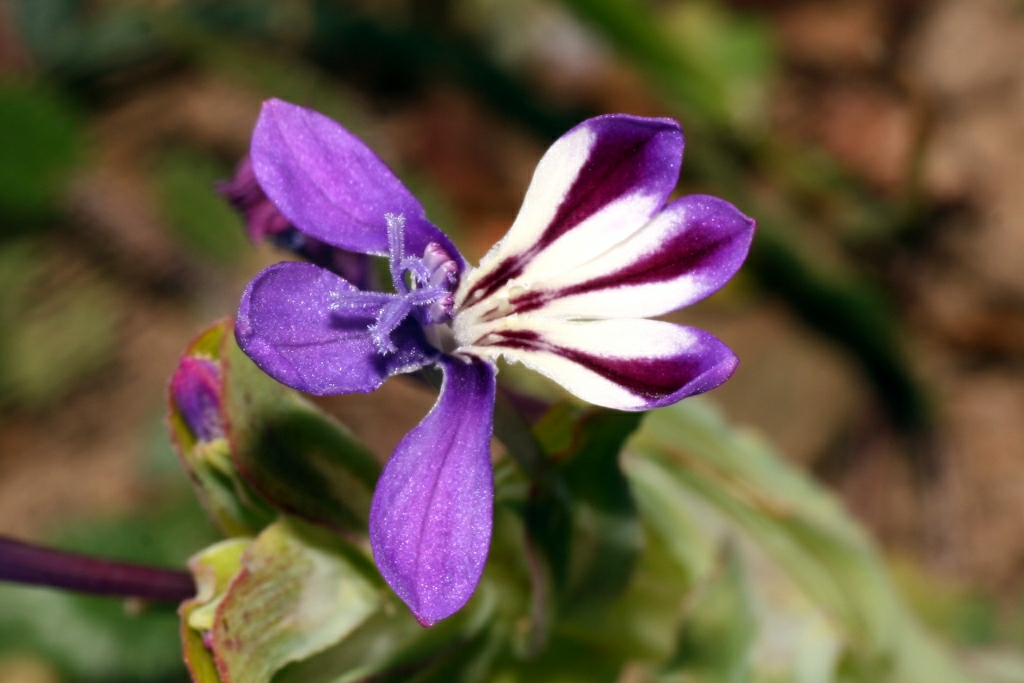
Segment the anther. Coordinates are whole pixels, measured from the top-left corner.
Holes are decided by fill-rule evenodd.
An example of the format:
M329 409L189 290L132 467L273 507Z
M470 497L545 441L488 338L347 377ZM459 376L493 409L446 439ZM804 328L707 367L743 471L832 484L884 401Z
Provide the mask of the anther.
M424 250L423 262L431 272L446 262L451 261L451 257L440 245L435 242L430 242Z
M455 284L457 276L458 267L454 261L449 260L439 265L433 272L429 281L430 286L440 287L445 286L446 288Z

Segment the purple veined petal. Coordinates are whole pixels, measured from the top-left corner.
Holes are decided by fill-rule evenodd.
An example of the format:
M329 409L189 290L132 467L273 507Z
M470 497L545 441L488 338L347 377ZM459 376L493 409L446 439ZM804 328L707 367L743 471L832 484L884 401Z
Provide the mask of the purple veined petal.
M388 354L379 353L368 330L389 300L386 294L362 291L335 274L312 264L288 262L266 268L250 282L241 301L235 327L236 338L243 351L266 373L288 386L319 395L373 391L390 375L415 370L433 361L437 353L424 341L420 325L411 315L392 332L391 338L398 351Z
M548 278L596 256L642 227L664 204L678 180L683 148L683 135L676 121L623 115L607 115L590 119L569 131L551 146L539 163L525 197L519 214L505 238L486 255L479 268L470 274L460 294L460 304L471 305L496 291L509 280L528 281Z
M265 101L254 132L251 147L253 169L262 189L286 218L307 235L337 247L360 253L384 256L389 254L385 214L403 215L405 219L405 250L407 255L420 257L429 243L438 243L463 266L464 260L446 235L427 219L423 207L380 158L361 141L335 121L314 111L275 99Z
M401 441L385 467L374 494L370 516L370 537L375 560L384 578L425 627L453 614L467 602L478 584L488 554L493 518L493 479L490 448L495 390L495 367L484 361L444 356L440 362L444 370L444 382L438 400L426 418Z
M708 195L691 195L673 202L640 231L593 260L550 280L538 284L510 299L509 311L551 317L612 319L650 317L673 311L701 300L719 289L738 271L749 251L756 223L726 201Z
M491 333L484 346L465 350L474 353L503 353L507 359L519 362L553 380L575 395L593 404L621 410L646 410L664 406L717 387L730 377L739 363L735 354L713 335L698 329L645 319L625 320L570 321L521 316L503 322L499 330Z

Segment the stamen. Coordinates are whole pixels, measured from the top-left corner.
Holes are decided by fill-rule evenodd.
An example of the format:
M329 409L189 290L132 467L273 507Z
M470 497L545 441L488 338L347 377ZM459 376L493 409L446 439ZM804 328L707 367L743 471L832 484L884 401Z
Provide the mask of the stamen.
M422 285L427 284L430 280L432 271L424 262L422 259L412 258L407 258L402 261L399 267L400 272L404 275L405 272L412 272L418 285Z
M452 316L452 310L454 306L454 295L447 294L442 297L431 304L427 311L428 324L438 324L449 321Z
M397 350L391 340L390 335L410 313L414 304L407 295L395 298L384 307L379 315L376 323L368 327L373 341L379 353L384 354L393 353Z
M446 262L451 260L450 256L440 245L435 242L431 242L427 246L424 252L423 258L423 262L430 270L434 270Z
M421 308L420 321L427 326L446 324L451 320L454 303L453 293L458 281L458 265L443 247L431 242L425 249L422 257L406 257L404 251L404 235L405 219L403 215L384 214L387 225L390 256L389 266L397 295L388 295L390 300L379 310L376 322L368 327L374 344L380 354L394 353L396 349L389 336L416 308ZM412 286L404 280L407 272L412 274Z
M454 286L457 276L457 266L454 261L448 260L437 267L429 279L429 285L437 287L444 287L448 288Z

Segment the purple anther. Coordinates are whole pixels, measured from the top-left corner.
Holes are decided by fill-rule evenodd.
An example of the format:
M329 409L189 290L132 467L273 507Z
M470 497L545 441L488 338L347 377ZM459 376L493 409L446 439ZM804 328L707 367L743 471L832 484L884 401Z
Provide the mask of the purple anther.
M454 306L454 297L450 293L440 298L430 305L427 311L428 324L439 324L449 322L452 318L452 313Z
M453 260L448 260L437 267L433 272L429 281L429 285L435 287L443 287L448 290L453 289L457 279L458 266Z
M433 271L443 264L452 260L450 255L436 242L432 242L424 249L423 261L429 270Z

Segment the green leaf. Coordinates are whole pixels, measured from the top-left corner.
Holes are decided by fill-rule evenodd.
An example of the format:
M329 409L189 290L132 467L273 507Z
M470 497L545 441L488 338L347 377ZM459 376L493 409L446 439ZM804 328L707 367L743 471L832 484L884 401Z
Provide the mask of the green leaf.
M16 0L11 3L14 7L21 35L33 52L34 61L42 68L77 83L109 76L113 72L132 67L158 56L160 51L159 45L155 44L146 8L132 4L95 6L81 0Z
M215 182L231 175L231 169L220 164L214 159L192 150L176 149L167 153L161 160L158 177L161 186L165 210L171 225L186 244L196 251L222 264L234 264L247 250L248 246L242 221L230 205L212 190Z
M541 486L532 505L527 511L528 528L550 560L562 610L585 610L591 606L607 603L626 588L642 545L642 530L627 481L619 465L619 455L622 445L638 426L644 414L591 408L581 409L562 403L550 411L536 427L536 434L552 465L547 483Z
M114 681L145 683L180 680L185 677L179 633L179 620L170 606L75 594L49 589L15 585L0 585L0 659L23 652L41 655L60 669L62 681L106 683ZM190 553L215 538L193 497L189 494L173 504L157 510L137 511L130 518L82 522L66 529L52 542L56 547L126 561L168 566L182 566Z
M742 20L713 4L704 2L675 3L663 17L650 10L647 3L636 0L562 0L563 4L597 29L660 86L661 93L695 116L687 116L691 124L701 123L719 129L760 126L764 87L776 61L767 29L749 20Z
M470 642L472 635L465 635L467 618L464 610L428 629L419 625L404 606L388 600L387 606L370 617L348 637L326 651L290 666L275 678L275 683L347 683L355 681L372 680L388 680L389 672L401 672L408 676Z
M836 673L840 680L903 683L964 681L963 676L942 651L918 626L892 584L882 560L861 529L846 514L832 496L778 458L762 441L731 431L718 414L699 400L691 399L651 414L629 446L638 453L626 462L631 477L648 463L660 470L669 488L677 487L679 496L699 500L756 545L838 628L845 648Z
M732 545L726 545L720 559L720 565L703 585L698 586L691 600L680 630L676 653L668 665L669 670L683 671L697 683L741 683L749 680L750 651L755 641L758 625L739 554Z
M477 590L467 605L452 616L429 628L422 627L392 592L384 589L382 607L351 634L330 648L303 661L292 664L275 677L274 683L322 683L438 681L486 681L498 679L487 673L494 657L508 649L511 637L519 632L528 600L522 558L522 529L520 517L506 505L498 505L495 511L495 523L490 557Z
M83 125L77 108L66 99L48 88L38 85L0 82L0 155L0 214L8 225L12 222L35 222L55 216L71 171L80 158L84 147Z
M99 370L111 359L115 348L117 326L120 317L117 294L100 280L86 273L73 276L71 286L67 282L67 274L57 271L61 266L47 258L45 241L35 239L20 239L0 245L0 291L4 292L0 306L0 326L5 331L0 337L0 401L38 410L46 408ZM53 286L53 282L64 280L66 286Z
M284 519L267 528L245 550L241 558L241 570L232 580L216 611L212 634L214 657L223 683L265 683L287 664L305 659L342 640L377 611L381 603L381 583L368 559L359 550L331 532Z
M527 660L518 659L505 662L505 667L499 666L494 676L488 679L508 683L614 683L625 679L622 675L623 661L603 647L573 638L556 635L543 653L539 656Z
M224 320L211 327L194 340L185 353L219 363L222 382L222 410L228 438L198 444L172 402L168 420L175 445L211 518L228 535L255 535L276 517L275 509L340 530L365 534L373 489L380 469L372 453L355 439L346 428L291 389L268 377L239 349L233 337L231 320Z

